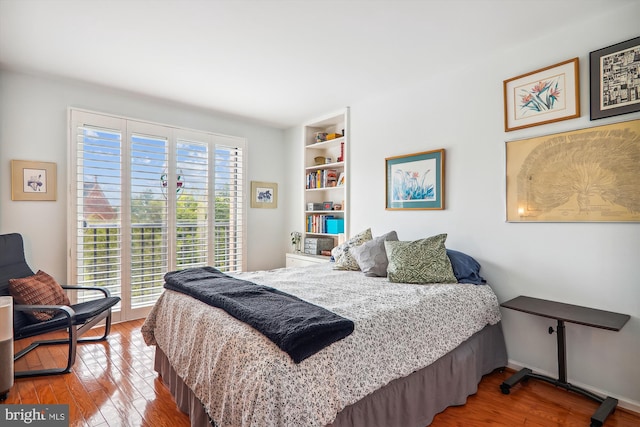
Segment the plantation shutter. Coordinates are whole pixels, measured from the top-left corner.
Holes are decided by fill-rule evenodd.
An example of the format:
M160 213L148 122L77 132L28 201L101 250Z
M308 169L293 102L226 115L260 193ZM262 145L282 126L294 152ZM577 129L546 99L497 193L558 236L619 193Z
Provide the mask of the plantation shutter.
M169 271L200 266L211 265L227 272L244 271L246 246L244 228L246 212L243 206L245 143L243 139L70 109L70 168L69 179L72 196L69 203L69 216L73 218L70 236L69 281L80 285L103 286L122 298L120 320L142 316L163 291L164 275Z
M129 211L130 229L127 259L131 262L123 264L123 270L128 272L130 305L133 309L153 304L163 291L164 277L169 267L169 231L168 216L171 195L166 186L168 182L167 173L169 162L169 145L170 133L166 128L157 125L128 121L127 126L129 142L129 155L127 156L129 176Z
M209 144L195 139L187 139L179 137L177 141L176 154L177 169L174 190L177 196L176 223L176 241L177 245L176 264L177 269L181 269L208 265L209 231L208 221L210 208L209 179Z
M123 136L125 132L124 120L105 117L101 117L88 121L85 113L74 116L71 128L73 145L71 152L70 170L74 172L71 179L70 216L73 215L71 236L73 256L69 266L73 283L88 286L99 286L107 288L115 296L121 296L122 267L122 229L123 193L122 166ZM78 299L90 299L91 295L84 293Z
M244 173L244 156L243 149L230 138L218 137L215 144L214 161L215 165L213 181L215 185L214 191L215 203L214 229L215 237L213 265L224 271L233 272L243 271L245 267L244 252L245 231L243 218L245 218L245 207L243 203Z

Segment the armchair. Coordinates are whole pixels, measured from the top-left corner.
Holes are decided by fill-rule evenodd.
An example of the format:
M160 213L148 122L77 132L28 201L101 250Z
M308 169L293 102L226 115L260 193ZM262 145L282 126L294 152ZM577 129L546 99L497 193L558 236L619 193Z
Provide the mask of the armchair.
M111 309L120 301L120 297L112 297L108 289L98 287L60 286L64 289L72 289L80 291L88 290L101 292L104 297L71 305L27 305L15 304L13 323L14 341L35 337L49 332L67 330L67 337L63 339L54 339L34 341L28 346L14 355L14 362L41 345L64 344L68 346L67 362L65 367L14 372L15 378L60 374L70 372L76 357L77 343L102 341L106 339L110 331L111 321ZM26 263L22 236L17 233L0 235L0 296L10 296L10 279L20 279L29 278L35 274ZM104 319L105 328L103 336L87 338L79 338L87 331ZM38 320L32 314L35 310L47 310L51 315L48 320Z

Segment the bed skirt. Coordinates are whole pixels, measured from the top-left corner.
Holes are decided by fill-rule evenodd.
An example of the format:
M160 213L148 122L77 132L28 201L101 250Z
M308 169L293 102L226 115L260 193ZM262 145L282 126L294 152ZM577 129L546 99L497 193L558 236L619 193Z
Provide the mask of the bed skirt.
M507 355L501 323L487 326L456 348L430 365L407 376L393 381L340 412L330 427L383 427L393 425L424 427L431 423L435 415L452 406L464 404L469 395L475 394L482 376L507 365ZM203 427L212 425L201 403L176 373L160 348L156 347L154 368L160 375L174 397L180 410L189 415L192 427Z

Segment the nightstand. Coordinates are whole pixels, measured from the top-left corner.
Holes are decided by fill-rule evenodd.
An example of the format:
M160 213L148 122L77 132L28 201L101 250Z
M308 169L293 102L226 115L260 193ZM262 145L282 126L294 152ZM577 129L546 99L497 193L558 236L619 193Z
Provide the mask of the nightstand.
M300 267L312 265L322 263L326 263L330 261L330 257L317 255L313 255L301 253L286 253L286 267Z

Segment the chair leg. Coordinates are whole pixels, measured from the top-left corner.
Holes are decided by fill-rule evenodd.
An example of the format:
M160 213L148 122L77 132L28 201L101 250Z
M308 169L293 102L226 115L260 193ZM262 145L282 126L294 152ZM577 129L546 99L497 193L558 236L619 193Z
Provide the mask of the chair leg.
M75 326L68 328L69 334L68 338L62 339L43 340L34 342L24 349L14 355L14 362L36 348L41 345L68 344L68 349L67 366L64 368L54 368L41 370L21 371L13 373L15 378L62 374L70 372L75 362L77 345L79 343L95 342L104 341L110 333L112 316L111 308L79 327ZM79 338L80 336L105 318L105 331L102 336L89 338Z
M68 328L68 339L43 340L34 342L24 349L14 355L14 362L41 345L63 344L68 344L67 366L63 368L54 368L38 370L20 371L14 371L14 378L19 378L39 376L63 374L71 371L71 368L75 362L77 345L77 330L76 325L72 327Z

